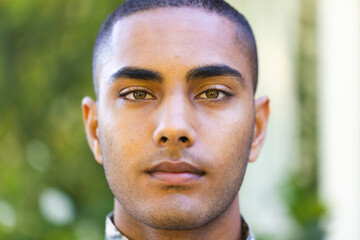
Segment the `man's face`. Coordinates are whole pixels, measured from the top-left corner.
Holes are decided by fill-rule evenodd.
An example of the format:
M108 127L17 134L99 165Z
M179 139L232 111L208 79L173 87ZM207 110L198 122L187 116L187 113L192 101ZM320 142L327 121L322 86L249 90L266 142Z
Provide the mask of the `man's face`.
M254 104L251 66L248 64L245 46L237 35L236 26L228 19L196 9L182 8L178 9L159 9L135 14L120 21L114 26L110 47L99 71L99 93L97 105L98 127L101 155L96 158L104 164L107 181L117 201L127 212L138 220L152 227L164 229L191 229L208 223L223 213L233 202L241 185L247 164L254 131Z

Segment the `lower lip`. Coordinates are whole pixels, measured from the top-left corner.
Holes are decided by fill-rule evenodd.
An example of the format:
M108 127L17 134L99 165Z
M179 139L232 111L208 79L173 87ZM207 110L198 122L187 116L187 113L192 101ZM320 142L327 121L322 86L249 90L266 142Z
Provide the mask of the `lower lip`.
M201 176L197 174L184 172L182 173L178 173L160 172L157 172L149 174L153 177L168 184L173 185L182 185L189 182L197 180L201 178Z

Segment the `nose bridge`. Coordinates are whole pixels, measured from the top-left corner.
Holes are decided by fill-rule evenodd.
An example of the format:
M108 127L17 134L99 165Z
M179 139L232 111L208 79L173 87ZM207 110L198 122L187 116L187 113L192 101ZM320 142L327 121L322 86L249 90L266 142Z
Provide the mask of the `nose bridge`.
M166 122L170 122L166 124L177 125L184 124L184 122L183 122L186 118L186 107L187 109L186 103L187 105L186 99L178 93L177 94L173 94L166 99L163 104L163 108L161 110L162 120Z
M195 131L192 126L190 117L190 104L182 93L174 93L164 99L159 110L158 119L158 125L154 133L154 139L157 143L161 145L178 144L183 145L188 147L192 145L195 141L196 135Z

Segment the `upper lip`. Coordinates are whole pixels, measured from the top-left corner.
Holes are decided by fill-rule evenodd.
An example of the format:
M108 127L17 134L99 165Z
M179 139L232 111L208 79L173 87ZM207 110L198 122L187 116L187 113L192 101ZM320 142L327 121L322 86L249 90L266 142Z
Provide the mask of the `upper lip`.
M176 162L167 161L163 161L161 162L156 164L149 169L148 169L147 173L163 172L172 173L191 173L199 175L203 175L206 173L196 166L184 161Z

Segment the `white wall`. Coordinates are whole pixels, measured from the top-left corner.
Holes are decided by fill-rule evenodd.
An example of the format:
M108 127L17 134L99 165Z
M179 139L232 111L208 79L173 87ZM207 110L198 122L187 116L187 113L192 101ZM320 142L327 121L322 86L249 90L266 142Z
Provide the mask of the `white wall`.
M328 240L360 239L360 69L360 0L319 0L318 8L319 30L318 52L319 56L319 100L320 98L319 112L321 166L319 171L322 198L328 203L329 219L326 223Z

